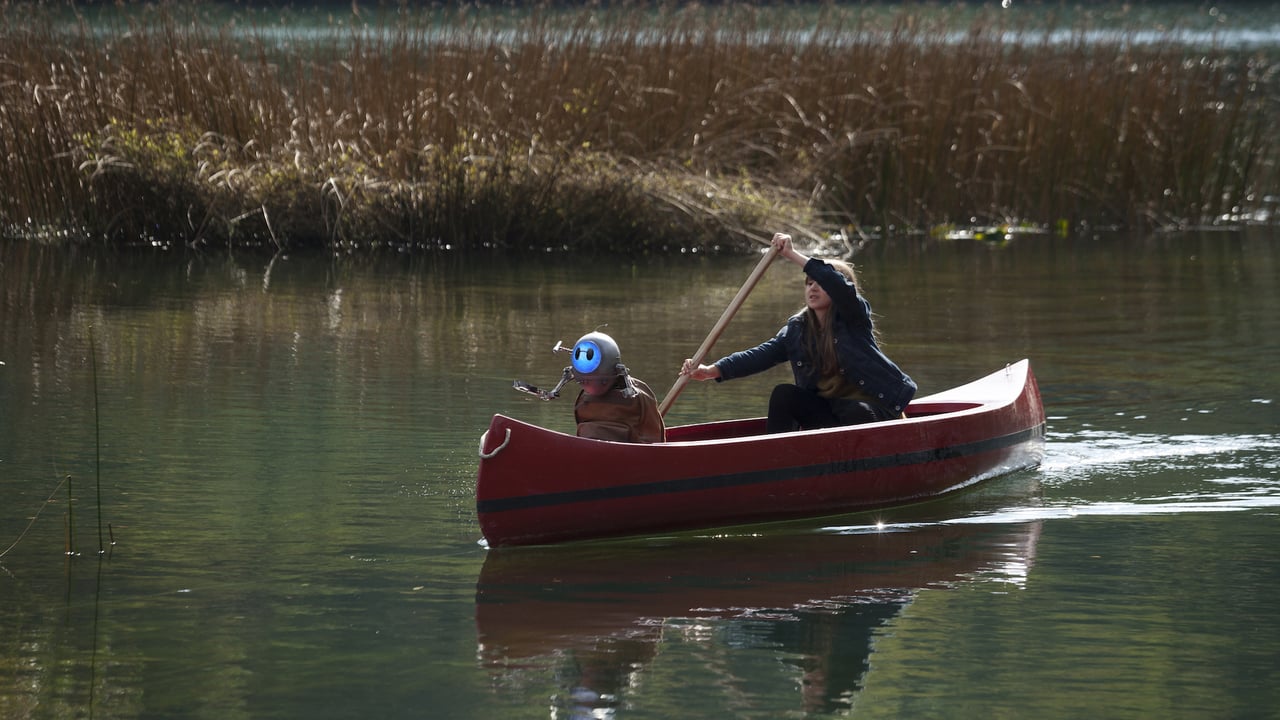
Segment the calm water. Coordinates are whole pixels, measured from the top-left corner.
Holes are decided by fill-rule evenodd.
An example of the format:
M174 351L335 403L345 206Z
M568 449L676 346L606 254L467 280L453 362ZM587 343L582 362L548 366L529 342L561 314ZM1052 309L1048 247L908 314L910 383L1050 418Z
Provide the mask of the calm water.
M1060 3L1002 0L998 3L939 3L904 6L897 2L843 3L833 9L830 3L802 1L775 5L761 4L751 8L761 41L808 42L819 25L831 25L833 15L841 17L849 29L844 37L850 41L866 39L865 28L893 27L904 13L929 19L938 18L954 29L939 40L960 44L966 42L972 27L1002 23L1001 37L1006 44L1065 45L1086 44L1179 45L1193 48L1273 52L1280 44L1280 8L1273 3L1239 0L1212 3L1190 2L1131 3L1099 1ZM443 39L454 34L447 26L459 17L452 7L399 5L386 8L376 3L312 2L301 5L243 1L202 3L194 13L202 24L220 27L235 35L257 38L284 46L349 37L386 38L388 30L407 17L435 26ZM485 19L500 39L515 39L527 28L531 16L545 17L563 14L569 24L582 13L582 4L570 2L541 7L516 3L513 7L469 8L465 15L468 22ZM139 6L102 4L66 8L67 25L76 27L82 17L97 28L115 28L128 20L155 14ZM594 8L601 26L608 26L609 8ZM661 41L661 36L641 34L640 42ZM608 37L602 29L597 37Z
M856 257L891 355L930 393L1029 356L1051 417L1045 465L942 501L894 512L676 537L490 552L481 547L472 499L478 437L495 411L570 430L571 401L543 402L510 390L512 379L553 383L565 361L548 350L606 322L634 373L663 393L755 264L755 257L672 257L639 261L428 257L331 261L313 257L124 255L0 244L0 718L506 718L1063 717L1276 717L1280 698L1280 373L1280 247L1270 230L1132 239L1022 238L1006 244L916 241L874 246ZM765 338L802 302L799 272L781 265L768 273L717 346L725 352ZM762 378L686 388L668 417L670 423L759 414L780 369ZM98 556L98 473L107 551Z

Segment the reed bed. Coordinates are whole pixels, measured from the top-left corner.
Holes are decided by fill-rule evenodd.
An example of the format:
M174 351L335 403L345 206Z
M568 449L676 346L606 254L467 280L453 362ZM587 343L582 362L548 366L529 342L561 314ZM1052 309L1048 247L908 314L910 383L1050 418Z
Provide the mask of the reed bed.
M343 17L318 31L268 23L263 15L216 20L200 11L134 5L133 12L73 22L24 5L5 5L0 16L0 148L8 169L0 178L0 220L11 233L38 237L87 236L111 241L338 249L383 246L646 252L745 246L779 228L818 240L868 233L917 232L952 223L1022 223L1042 226L1161 225L1211 222L1247 211L1276 188L1277 63L1263 54L1091 38L1083 28L1018 34L993 15L959 28L943 14L871 13L828 7L815 20L729 5L709 9L501 10Z

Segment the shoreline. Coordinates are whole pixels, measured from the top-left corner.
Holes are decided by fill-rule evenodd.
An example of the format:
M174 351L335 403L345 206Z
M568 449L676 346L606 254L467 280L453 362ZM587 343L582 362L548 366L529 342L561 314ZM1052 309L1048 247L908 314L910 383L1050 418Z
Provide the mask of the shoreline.
M750 244L778 229L815 242L850 244L863 238L1004 228L1061 233L1092 227L1159 228L1270 221L1280 183L1280 134L1271 121L1280 105L1276 62L1259 52L1227 48L1210 51L1170 43L1101 42L1087 25L1063 28L1043 43L1012 46L1002 40L1012 29L997 14L962 31L906 10L874 17L834 13L814 29L782 27L759 39L760 10L728 7L692 12L626 10L526 11L513 26L508 18L397 19L363 34L340 22L299 49L260 28L196 22L156 8L110 26L82 24L73 30L38 12L0 20L0 143L10 159L0 210L5 233L29 237L77 234L115 244L155 242L196 247L260 245L265 249L376 247L649 253Z

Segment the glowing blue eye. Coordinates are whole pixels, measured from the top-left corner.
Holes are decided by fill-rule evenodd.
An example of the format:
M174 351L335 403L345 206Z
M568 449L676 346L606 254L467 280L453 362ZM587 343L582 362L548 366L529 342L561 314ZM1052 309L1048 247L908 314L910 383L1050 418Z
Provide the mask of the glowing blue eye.
M572 359L573 368L579 373L588 374L595 372L600 366L602 359L602 354L597 344L592 341L581 341L574 348Z

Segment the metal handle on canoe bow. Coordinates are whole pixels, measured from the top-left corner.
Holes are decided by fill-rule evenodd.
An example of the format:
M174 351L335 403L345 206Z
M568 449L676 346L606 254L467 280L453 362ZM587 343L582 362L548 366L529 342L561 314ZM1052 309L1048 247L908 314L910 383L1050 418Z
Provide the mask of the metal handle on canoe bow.
M500 445L490 452L486 453L484 449L487 440L488 432L487 430L482 434L479 443L479 457L482 459L490 459L494 457L500 452L509 444L511 437L511 428L505 428L505 435L504 439Z

